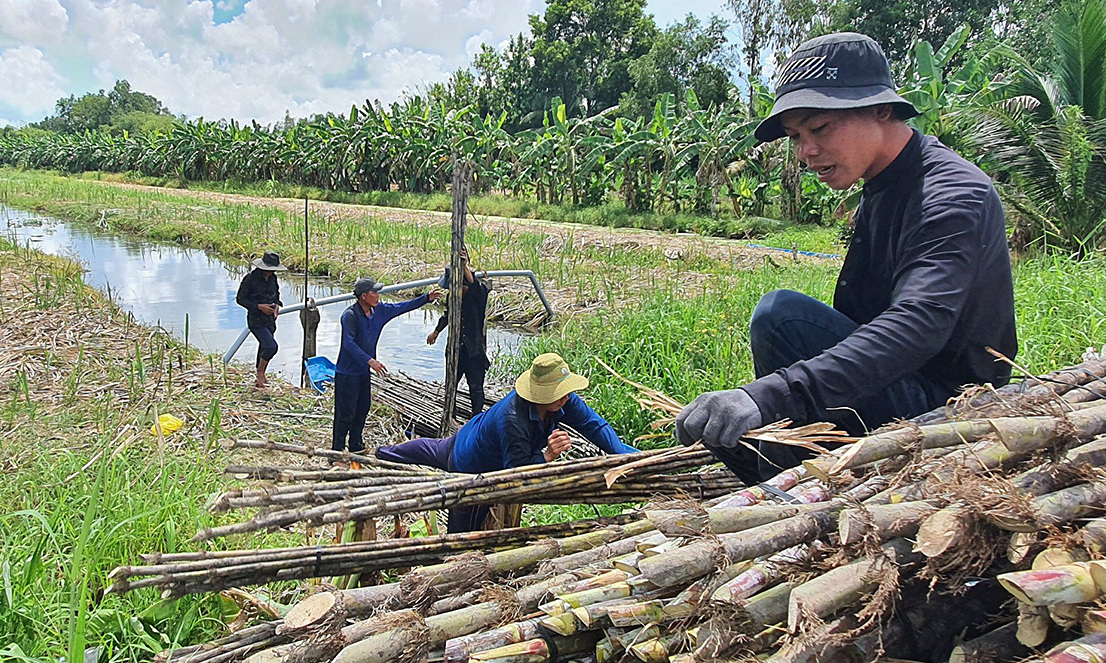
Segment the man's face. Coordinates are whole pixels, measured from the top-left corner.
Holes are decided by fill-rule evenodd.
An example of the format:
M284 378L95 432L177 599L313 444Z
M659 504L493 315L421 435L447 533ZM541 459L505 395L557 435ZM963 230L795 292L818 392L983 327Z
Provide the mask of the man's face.
M380 292L372 291L361 294L361 300L363 304L370 307L374 307L380 303Z
M794 109L781 115L781 124L795 148L799 159L818 176L819 180L836 190L847 189L860 180L872 178L890 162L884 159L886 145L882 129L884 123L874 107L854 110L826 110Z

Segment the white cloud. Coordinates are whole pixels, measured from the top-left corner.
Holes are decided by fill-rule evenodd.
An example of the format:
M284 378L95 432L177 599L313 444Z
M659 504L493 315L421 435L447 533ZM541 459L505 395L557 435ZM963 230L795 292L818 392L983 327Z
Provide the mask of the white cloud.
M0 89L23 91L7 104L26 116L11 118L15 121L35 121L50 111L56 98L112 86L117 79L127 78L135 89L155 95L174 112L212 119L222 117L269 122L281 119L286 109L296 116L331 110L344 113L350 105L375 97L388 104L408 92L445 80L452 71L468 64L483 42L500 46L515 34L528 30L528 15L544 11L543 0L249 0L232 20L216 23L215 15L241 4L230 0L0 0Z
M0 35L14 39L18 42L36 43L54 38L66 29L67 19L67 11L55 0L0 0Z
M62 88L62 79L46 59L41 51L33 46L25 45L0 52L0 89L7 90L5 104L30 117L40 118L52 110L57 99L66 96Z

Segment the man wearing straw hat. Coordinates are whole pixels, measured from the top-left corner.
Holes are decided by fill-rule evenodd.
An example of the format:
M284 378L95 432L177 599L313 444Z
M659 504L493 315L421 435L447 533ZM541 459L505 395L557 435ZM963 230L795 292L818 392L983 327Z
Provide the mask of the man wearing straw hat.
M419 438L397 445L377 448L376 456L382 460L428 466L453 472L480 473L553 461L571 447L571 440L561 424L570 426L605 452L611 454L635 453L636 449L622 442L609 423L588 406L575 392L589 387L588 379L571 371L559 354L547 353L534 358L530 368L518 377L513 391L486 411L467 422L455 435L445 438ZM448 532L461 532L481 529L489 507L476 506L450 509Z
M864 180L853 237L836 286L832 308L796 291L778 290L763 296L750 319L750 339L756 380L741 388L702 394L677 418L677 437L686 445L700 440L748 484L801 462L797 449L762 442L758 455L740 441L749 429L786 418L800 424L828 420L857 436L898 418L910 418L943 405L963 384L1006 384L1010 366L994 360L989 347L1012 359L1016 351L1012 280L1002 204L989 177L933 137L925 136L905 122L919 112L895 91L889 64L876 41L857 33L836 33L805 41L780 67L773 110L754 133L762 143L789 137L799 159L830 188L843 191Z
M279 286L275 273L288 270L281 264L279 254L267 250L263 255L252 262L253 269L243 278L236 296L236 302L247 310L247 327L258 341L255 387L261 388L267 385L265 375L268 364L278 351L278 345L274 336L276 329L276 319L281 305Z

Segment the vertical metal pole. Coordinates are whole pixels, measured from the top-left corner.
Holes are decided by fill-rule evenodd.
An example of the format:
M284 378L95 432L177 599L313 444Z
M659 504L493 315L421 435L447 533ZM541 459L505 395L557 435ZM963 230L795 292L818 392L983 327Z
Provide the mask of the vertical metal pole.
M314 325L311 324L312 320L308 305L309 297L308 287L309 283L309 243L308 198L305 196L304 206L304 309L301 313L301 321L303 325L303 340L301 366L301 388L306 388L308 379L306 367L306 361L309 356L308 351L314 354L315 346L315 333L320 315L318 311L314 310Z
M453 156L453 174L452 183L453 191L450 275L448 302L448 332L446 356L445 397L440 432L440 436L446 436L449 432L455 408L458 378L458 362L461 328L461 305L463 277L460 256L464 241L467 213L467 200L472 178L472 167L466 162L459 162L456 153Z

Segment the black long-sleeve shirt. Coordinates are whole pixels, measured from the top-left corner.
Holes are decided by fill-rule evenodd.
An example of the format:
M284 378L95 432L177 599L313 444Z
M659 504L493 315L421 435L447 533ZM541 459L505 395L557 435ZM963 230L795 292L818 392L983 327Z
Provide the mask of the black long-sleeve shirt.
M258 304L276 304L283 307L280 297L279 284L275 274L268 278L263 275L261 269L253 269L243 278L236 296L236 303L247 310L247 327L252 328L268 328L275 331L275 317L261 312L258 308Z
M932 389L934 401L942 402L964 384L1006 384L1011 370L984 350L987 345L1013 359L1016 348L1012 279L1002 206L992 183L984 173L938 141L915 131L907 146L890 165L864 185L854 236L837 282L833 307L860 325L851 335L825 352L761 378L743 387L758 405L766 422L789 417L799 424L825 418L827 408L846 407L909 374L920 373Z
M486 355L486 340L485 321L489 288L486 281L480 278L475 278L473 282L468 285L461 299L461 356L470 357ZM440 332L448 327L448 317L449 305L447 301L446 314L439 319L435 331Z

